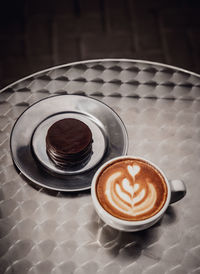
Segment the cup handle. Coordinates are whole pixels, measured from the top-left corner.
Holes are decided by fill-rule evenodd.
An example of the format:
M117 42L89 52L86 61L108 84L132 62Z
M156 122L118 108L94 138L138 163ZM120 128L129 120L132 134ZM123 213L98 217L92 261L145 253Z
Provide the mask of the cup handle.
M169 182L171 186L171 197L170 204L171 204L178 201L183 198L186 194L186 187L183 181L179 180L172 180Z

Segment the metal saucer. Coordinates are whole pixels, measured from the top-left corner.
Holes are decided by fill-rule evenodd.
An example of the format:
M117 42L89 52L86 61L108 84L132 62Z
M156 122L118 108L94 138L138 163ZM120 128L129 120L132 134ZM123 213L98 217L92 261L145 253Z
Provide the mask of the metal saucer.
M128 138L126 129L122 121L116 113L109 107L105 104L95 99L89 97L76 95L59 95L46 98L32 105L27 109L22 114L17 120L13 127L10 140L11 152L13 160L18 169L30 180L39 186L58 191L78 191L85 190L90 188L92 178L98 167L108 160L114 157L126 154L128 147ZM63 169L56 167L47 156L45 139L48 128L56 121L67 117L80 119L89 126L92 132L93 140L93 153L91 158L85 166L81 166L74 169Z

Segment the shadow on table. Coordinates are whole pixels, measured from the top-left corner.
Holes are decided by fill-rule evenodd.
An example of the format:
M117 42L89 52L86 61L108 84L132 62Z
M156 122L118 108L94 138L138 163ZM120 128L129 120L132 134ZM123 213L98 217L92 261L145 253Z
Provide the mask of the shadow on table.
M41 187L30 180L22 174L20 172L20 175L23 179L27 183L33 188L38 191L42 193L44 193L51 196L63 198L74 198L85 195L90 195L90 189L88 190L66 192L59 191L53 190L46 188Z
M118 256L123 258L123 261L130 260L135 260L140 257L143 251L148 247L158 242L164 231L164 226L175 222L177 218L175 210L172 206L169 206L163 218L154 225L146 230L135 232L125 232L116 230L107 225L100 220L100 226L103 226L99 229L98 240L99 244L108 252L109 252L112 257ZM159 256L159 254L150 254L151 258L156 260L159 259L155 256ZM148 256L148 253L144 255Z

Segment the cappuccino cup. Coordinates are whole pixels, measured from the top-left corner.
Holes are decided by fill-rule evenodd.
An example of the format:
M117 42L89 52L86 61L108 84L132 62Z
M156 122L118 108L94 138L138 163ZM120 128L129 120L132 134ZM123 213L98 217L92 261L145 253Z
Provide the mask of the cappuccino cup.
M137 231L146 229L153 225L162 218L169 205L183 198L186 193L186 188L184 183L179 180L173 180L169 181L163 171L159 167L148 160L141 158L130 156L119 156L121 157L114 158L105 163L98 169L93 178L91 186L91 195L95 210L101 219L110 226L116 229L124 231Z

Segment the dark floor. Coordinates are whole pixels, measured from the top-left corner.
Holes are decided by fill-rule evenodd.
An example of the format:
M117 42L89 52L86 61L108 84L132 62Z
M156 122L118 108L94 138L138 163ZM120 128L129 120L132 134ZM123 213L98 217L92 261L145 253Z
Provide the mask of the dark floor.
M188 0L170 0L166 1L158 0L55 0L8 0L0 3L0 88L34 72L56 65L79 60L114 57L140 59L161 62L177 66L200 73L200 1Z

